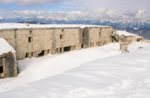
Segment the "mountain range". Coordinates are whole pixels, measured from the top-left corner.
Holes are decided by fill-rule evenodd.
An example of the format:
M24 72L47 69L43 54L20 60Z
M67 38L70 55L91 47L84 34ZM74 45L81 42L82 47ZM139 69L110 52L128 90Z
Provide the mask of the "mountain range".
M92 25L90 24L95 25L104 25L111 26L117 29L122 30L128 28L145 28L150 27L150 23L148 22L137 21L133 21L117 20L68 20L60 19L58 20L50 18L47 19L43 18L36 18L38 17L30 18L22 18L19 17L15 18L6 18L0 19L0 23L11 23L26 22L38 22L48 24L88 24Z

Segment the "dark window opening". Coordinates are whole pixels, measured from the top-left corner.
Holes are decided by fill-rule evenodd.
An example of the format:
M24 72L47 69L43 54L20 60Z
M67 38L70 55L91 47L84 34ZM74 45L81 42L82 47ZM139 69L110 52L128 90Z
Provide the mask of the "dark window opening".
M37 56L39 57L44 56L44 50Z
M140 39L137 39L137 42L140 42Z
M33 56L33 52L31 52L31 56Z
M84 44L83 45L82 43L81 48L83 48Z
M26 53L25 57L28 57L28 53Z
M0 66L0 73L3 73L3 66Z
M30 35L32 32L33 31L30 31Z
M64 30L65 29L62 29L62 33Z
M68 47L64 47L64 52L66 52L70 51L70 46Z
M31 42L32 41L32 37L28 37L28 41Z
M100 32L102 29L103 28L100 28Z
M47 50L48 55L49 54L49 50Z
M62 39L62 35L60 35L60 39Z
M85 37L85 33L84 34L83 32L82 37Z

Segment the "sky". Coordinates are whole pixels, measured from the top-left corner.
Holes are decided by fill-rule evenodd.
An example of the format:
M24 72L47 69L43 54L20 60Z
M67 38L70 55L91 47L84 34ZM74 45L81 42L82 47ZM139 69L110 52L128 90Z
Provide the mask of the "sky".
M46 18L44 19L50 18L55 19L74 20L90 20L88 19L95 20L100 20L98 19L105 20L135 20L146 21L150 21L150 12L149 8L150 0L0 0L0 19L7 18L13 18L17 17L28 18L34 17L41 18Z

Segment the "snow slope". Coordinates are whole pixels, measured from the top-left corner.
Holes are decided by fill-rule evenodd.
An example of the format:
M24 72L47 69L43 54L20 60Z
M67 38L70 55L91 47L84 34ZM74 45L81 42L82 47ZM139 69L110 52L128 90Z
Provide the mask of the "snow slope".
M2 93L0 94L0 98L150 98L150 44L142 43L135 43L129 46L130 50L137 49L135 50L125 54L120 54L121 53L117 50L118 48L117 44L112 44L101 47L92 48L88 49L84 49L80 51L76 51L64 54L64 56L63 62L57 57L58 62L55 62L55 67L53 66L52 70L48 68L48 70L52 71L53 70L60 72L60 73L67 69L67 70L71 68L70 66L73 66L78 68L76 68L72 69L61 74L36 81L31 83L25 84L7 92ZM89 59L84 61L86 62L92 60L97 59L97 60L87 63L83 64L82 66L77 67L77 66L81 64L82 60L84 60L85 59ZM139 47L146 47L144 48L136 49ZM66 62L70 63L67 67ZM61 63L63 65L64 63L64 66L60 67ZM59 57L63 58L63 54ZM18 83L22 81L17 81L19 82L14 82L14 83ZM112 56L117 54L121 55L114 56ZM41 73L41 75L39 76L41 76L45 73ZM19 76L16 80L20 77L20 78L23 76ZM33 59L33 63L35 63L34 60L36 59ZM58 65L57 69L54 68ZM64 60L67 58L69 60ZM37 67L38 65L39 61L38 63L37 61ZM50 58L54 59L55 57ZM68 54L68 58L66 57ZM39 69L39 71L43 71L41 70ZM14 84L10 84L8 85L12 85ZM42 61L42 58L38 58L41 59ZM19 63L23 63L23 60L22 62ZM44 66L40 67L43 68ZM27 70L28 68L24 69ZM48 55L47 58L49 57ZM103 58L106 57L108 58ZM10 82L13 83L12 81Z
M96 59L99 59L115 55L122 53L119 50L119 44L117 43L115 44L111 44L100 47L91 48L74 51L69 52L57 55L50 55L38 58L31 58L33 59L26 58L28 59L21 60L18 62L20 66L22 71L20 75L19 76L14 78L0 79L0 92L2 92L10 90L23 84L26 83L42 79L46 77L47 77L59 74L71 69L79 66L85 63L92 61Z
M9 44L7 41L4 40L6 39L0 38L0 55L4 54L2 53L6 53L10 52L15 53L15 52L14 48L10 45Z

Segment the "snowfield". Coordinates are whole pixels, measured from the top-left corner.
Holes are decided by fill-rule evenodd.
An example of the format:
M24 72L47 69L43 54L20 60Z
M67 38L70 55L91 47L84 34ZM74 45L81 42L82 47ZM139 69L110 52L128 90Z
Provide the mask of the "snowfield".
M119 43L114 43L116 44L111 44L100 47L89 48L70 52L58 55L49 55L44 57L28 59L23 60L19 61L19 63L22 69L22 73L18 77L14 78L2 79L0 81L0 98L150 98L150 44L146 43L134 43L129 46L130 53L121 54L119 50ZM143 47L145 48L138 48Z
M4 54L2 53L6 53L10 52L15 53L15 52L14 48L10 45L9 44L5 39L1 38L0 39L0 55Z

